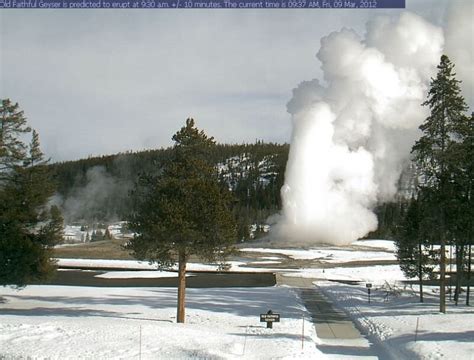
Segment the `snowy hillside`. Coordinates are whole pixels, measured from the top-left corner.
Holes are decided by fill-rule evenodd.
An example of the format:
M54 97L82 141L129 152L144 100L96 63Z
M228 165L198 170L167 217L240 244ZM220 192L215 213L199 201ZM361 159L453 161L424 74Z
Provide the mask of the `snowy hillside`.
M260 185L264 187L269 185L270 181L278 175L278 170L277 165L274 160L276 156L274 155L270 155L264 156L262 160L255 159L249 154L243 153L241 154L227 159L223 162L217 164L218 174L227 182L229 189L235 191L239 181L249 178L255 181L254 186Z

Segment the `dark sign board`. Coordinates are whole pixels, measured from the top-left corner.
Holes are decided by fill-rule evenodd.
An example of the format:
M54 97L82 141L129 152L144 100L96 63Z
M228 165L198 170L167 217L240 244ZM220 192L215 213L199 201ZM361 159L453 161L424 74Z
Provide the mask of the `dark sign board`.
M280 314L260 314L260 322L280 322Z

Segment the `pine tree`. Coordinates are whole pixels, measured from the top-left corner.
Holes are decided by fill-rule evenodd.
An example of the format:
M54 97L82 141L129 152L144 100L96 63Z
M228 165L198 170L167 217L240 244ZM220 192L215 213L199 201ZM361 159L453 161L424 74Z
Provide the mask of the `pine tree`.
M456 132L456 138L453 142L450 148L450 159L453 165L452 170L454 175L452 179L452 183L456 190L455 196L456 206L451 213L451 220L453 224L452 232L455 239L456 253L456 285L455 289L454 300L457 306L461 290L461 286L464 276L467 276L466 304L469 304L470 282L470 273L473 237L474 235L474 203L473 194L474 172L474 112L470 117L466 116L458 118L454 125Z
M24 116L24 112L19 109L18 103L14 104L8 99L1 100L0 111L0 182L6 181L15 167L19 166L26 156L27 147L21 139L22 135L31 131L31 129L27 126L26 119Z
M51 259L52 247L62 239L62 217L57 207L47 205L49 197L53 195L54 189L45 168L46 163L40 149L38 135L35 131L30 147L22 141L22 136L31 130L26 126L26 120L17 103L13 105L9 100L2 100L0 108L1 120L0 167L0 281L1 285L23 286L35 281L48 278L54 273L54 263Z
M474 211L474 203L472 199L472 184L474 180L473 169L474 165L473 142L473 131L474 127L472 113L470 117L462 114L453 119L452 132L452 140L448 148L448 156L451 176L450 181L454 190L449 214L450 230L452 234L452 244L455 248L455 255L456 269L454 299L456 305L458 305L462 285L469 259L466 260L465 254L469 252L469 246L472 242L472 234Z
M40 147L39 136L37 132L33 128L32 133L32 138L27 155L24 161L24 165L30 167L42 165L46 165L49 161L44 159L44 155Z
M209 154L215 147L214 140L195 127L193 119L187 119L186 124L172 138L175 143L170 160L165 163L159 175L145 175L141 176L132 194L134 210L130 218L129 227L136 235L126 246L136 258L157 263L161 268L170 266L178 262L179 275L178 286L177 321L183 323L185 319L186 266L190 256L195 255L209 261L217 261L222 264L233 249L233 245L236 239L236 227L230 208L230 198L228 188L219 183L217 171L213 163L209 161Z
M470 124L467 130L467 133L464 139L464 143L466 156L467 172L467 177L469 180L467 201L469 210L466 215L468 219L468 248L466 252L467 254L467 278L466 301L466 305L469 305L471 273L472 251L472 245L474 242L474 175L474 111L470 118Z
M433 270L430 259L430 253L426 250L427 240L427 236L423 230L428 228L426 223L430 218L427 214L423 214L422 199L421 193L419 199L412 198L400 227L399 234L397 234L395 243L397 247L397 257L399 260L401 269L408 278L418 277L420 302L423 302L423 278L427 276L431 276Z
M422 105L430 107L430 114L420 127L423 133L422 137L417 141L412 150L415 156L415 160L422 174L423 178L419 188L428 195L424 199L430 203L425 205L432 209L436 209L434 226L431 230L432 237L435 243L440 245L440 312L446 312L445 286L446 257L445 252L446 243L452 240L452 226L450 213L457 205L455 193L456 187L454 164L451 150L453 145L459 137L459 124L464 121L467 106L460 92L459 81L455 79L454 66L446 55L442 55L437 75L431 82L427 100Z

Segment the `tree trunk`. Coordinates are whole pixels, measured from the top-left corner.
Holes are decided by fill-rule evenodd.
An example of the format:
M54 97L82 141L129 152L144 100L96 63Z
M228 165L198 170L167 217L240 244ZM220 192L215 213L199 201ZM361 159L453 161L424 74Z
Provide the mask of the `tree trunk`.
M446 266L445 239L445 235L443 232L441 235L441 247L440 252L441 250L440 259L440 312L445 313L446 313L446 294L445 283L446 285L445 276Z
M454 298L455 304L457 307L461 290L461 289L463 274L463 266L464 250L463 252L464 246L462 245L456 245L456 278L455 291Z
M423 281L422 261L422 249L421 240L419 240L418 245L418 267L419 287L419 292L420 302L422 302L424 301L423 296L423 285L422 281Z
M466 305L469 305L470 290L471 272L471 255L472 257L471 250L471 244L469 244L468 251L468 263L467 282L466 301ZM471 242L471 239L470 240Z
M449 301L452 301L452 249L453 245L451 243L449 246L449 284Z
M178 290L177 313L177 323L185 323L185 302L186 280L186 265L187 261L186 254L184 250L179 250L178 269Z

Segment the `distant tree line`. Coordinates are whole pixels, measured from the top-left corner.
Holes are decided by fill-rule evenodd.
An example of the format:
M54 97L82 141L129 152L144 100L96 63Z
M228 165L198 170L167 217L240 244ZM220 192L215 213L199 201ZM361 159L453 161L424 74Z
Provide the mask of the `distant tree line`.
M281 210L280 190L283 185L285 168L288 156L289 144L266 143L262 141L257 141L253 144L217 144L208 152L206 161L215 164L218 172L219 180L223 185L228 186L233 195L233 211L238 223L238 231L240 239L249 239L249 226L254 223L261 224L271 215ZM159 149L134 152L130 152L51 164L49 170L57 185L57 193L64 199L74 196L77 189L87 186L89 180L87 172L95 167L102 167L107 175L123 183L134 184L141 174L159 174L172 155L171 147ZM128 214L131 206L129 192L131 186L108 190L107 194L100 203L92 202L76 213L75 218L67 220L88 223L110 221L111 213L115 219L124 219Z
M208 160L218 168L219 180L231 189L234 198L233 209L238 225L238 234L240 239L249 239L249 225L254 224L264 224L268 217L280 211L282 207L280 190L284 183L284 177L289 149L289 144L279 144L257 141L252 144L217 144L208 154ZM87 175L89 170L99 166L105 168L105 173L121 182L133 185L141 174L159 174L163 165L171 156L171 148L160 149L123 153L52 164L49 168L57 185L57 192L65 199L74 195L75 189L86 186L88 181ZM376 231L368 235L368 238L396 239L412 194L417 190L413 177L413 167L408 167L400 180L399 187L403 189L403 194L392 201L378 204L375 209L379 225ZM116 219L124 219L128 214L131 204L127 187L120 187L109 192L102 203L90 203L75 215L72 221L91 223L106 222L112 217Z

